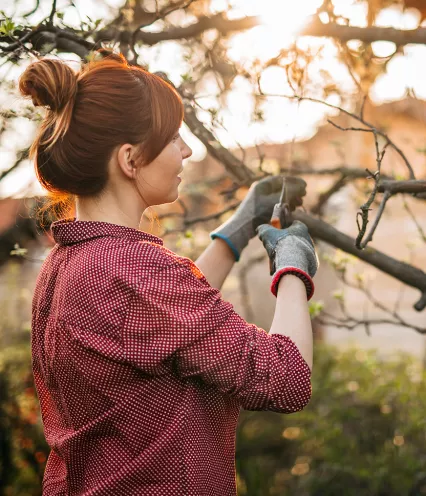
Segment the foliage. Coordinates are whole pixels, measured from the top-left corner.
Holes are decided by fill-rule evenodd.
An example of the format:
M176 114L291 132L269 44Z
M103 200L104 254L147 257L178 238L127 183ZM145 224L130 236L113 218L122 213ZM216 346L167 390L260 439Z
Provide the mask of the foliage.
M313 391L311 402L303 411L290 415L283 415L267 412L242 412L237 439L237 469L240 495L258 496L275 495L322 496L403 496L426 494L426 456L424 448L426 437L426 421L424 415L426 407L426 376L419 363L410 357L402 355L391 361L382 361L376 352L352 349L343 352L317 344L312 381Z
M292 495L305 496L357 496L361 494L371 496L426 495L426 455L424 449L426 437L426 374L414 359L403 355L391 361L381 361L376 352L353 349L343 352L318 343L316 347L312 381L313 393L310 404L301 412L290 415L282 415L269 412L254 412L242 411L237 436L237 478L240 496ZM2 393L0 407L1 473L0 494L24 496L40 494L41 481L48 449L44 440L37 399L30 370L29 335L22 343L3 349L0 354L0 378Z
M26 496L36 496L41 493L41 482L47 457L49 451L44 438L39 411L39 405L33 382L30 364L29 334L25 334L21 343L3 348L0 353L0 389L1 393L0 402L0 494Z

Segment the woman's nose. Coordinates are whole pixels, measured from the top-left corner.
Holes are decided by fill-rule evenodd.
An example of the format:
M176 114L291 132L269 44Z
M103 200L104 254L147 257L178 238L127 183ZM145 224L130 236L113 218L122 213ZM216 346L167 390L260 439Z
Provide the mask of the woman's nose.
M183 160L189 158L192 154L192 150L184 141L184 147L182 151Z

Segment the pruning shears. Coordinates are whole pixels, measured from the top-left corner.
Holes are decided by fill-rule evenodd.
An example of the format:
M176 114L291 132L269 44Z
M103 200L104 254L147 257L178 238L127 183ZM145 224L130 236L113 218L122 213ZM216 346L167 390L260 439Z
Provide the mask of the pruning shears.
M292 213L297 207L303 205L303 198L306 194L306 182L300 178L291 176L283 177L283 184L279 202L274 206L272 216L269 224L278 229L283 229L289 227L293 221ZM270 259L270 272L273 273L272 261Z
M293 220L291 213L294 211L297 206L301 206L303 203L303 198L306 194L306 182L300 178L291 176L283 177L283 185L279 201L274 207L270 223L274 228L283 229L288 227L292 224Z

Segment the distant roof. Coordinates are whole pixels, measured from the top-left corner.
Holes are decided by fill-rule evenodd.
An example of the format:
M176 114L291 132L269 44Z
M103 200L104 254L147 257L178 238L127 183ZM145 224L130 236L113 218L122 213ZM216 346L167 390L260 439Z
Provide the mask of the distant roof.
M415 98L411 96L407 96L406 98L399 100L392 101L384 103L375 107L380 114L385 113L389 115L406 115L416 120L421 122L426 123L426 101L421 99Z

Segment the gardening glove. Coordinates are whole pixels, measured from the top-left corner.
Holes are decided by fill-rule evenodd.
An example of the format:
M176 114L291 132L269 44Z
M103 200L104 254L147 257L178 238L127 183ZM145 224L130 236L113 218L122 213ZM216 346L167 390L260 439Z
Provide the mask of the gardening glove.
M282 187L282 176L272 176L263 179L252 184L246 196L230 219L229 219L210 234L211 239L220 238L226 242L234 254L237 262L239 259L242 251L247 245L250 239L256 235L256 228L260 225L268 222L271 218L274 206L279 200Z
M271 274L273 277L271 287L271 292L276 296L280 278L285 274L293 274L300 278L305 284L307 295L307 299L310 300L314 293L314 284L312 280L319 266L319 262L314 245L305 224L296 220L287 229L277 229L267 224L260 225L257 229L257 233L263 244L271 261Z

